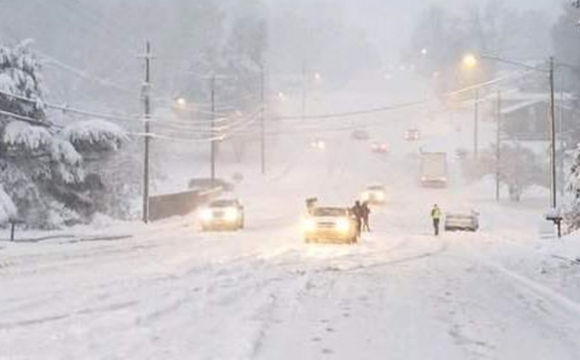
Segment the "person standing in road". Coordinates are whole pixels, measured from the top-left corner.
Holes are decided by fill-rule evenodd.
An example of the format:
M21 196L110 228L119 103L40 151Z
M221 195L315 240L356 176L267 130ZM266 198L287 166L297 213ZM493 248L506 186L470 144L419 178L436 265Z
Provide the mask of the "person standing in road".
M357 233L359 237L362 231L363 212L363 208L361 205L359 201L356 201L354 207L351 209L352 213L355 217L357 225Z
M433 223L435 237L439 235L439 227L442 214L440 209L436 203L432 208L431 212L431 216Z
M363 220L362 230L365 231L369 232L371 231L369 223L369 216L371 211L368 205L368 202L363 202L362 207L361 205L362 215L362 222Z

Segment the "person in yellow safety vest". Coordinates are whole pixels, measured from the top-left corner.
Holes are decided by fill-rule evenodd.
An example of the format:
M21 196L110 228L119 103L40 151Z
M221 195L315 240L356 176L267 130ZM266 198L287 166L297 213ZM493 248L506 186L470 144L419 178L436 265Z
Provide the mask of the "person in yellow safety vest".
M440 209L436 203L431 211L431 216L433 223L435 237L439 235L439 226L442 215L442 213Z

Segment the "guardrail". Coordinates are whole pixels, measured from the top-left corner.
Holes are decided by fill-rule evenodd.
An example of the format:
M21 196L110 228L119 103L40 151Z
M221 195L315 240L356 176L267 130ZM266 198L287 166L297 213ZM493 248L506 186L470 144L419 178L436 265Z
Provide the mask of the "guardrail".
M216 187L204 190L194 190L170 194L154 196L150 197L149 202L149 221L156 221L176 216L180 216L187 215L193 212L200 206L220 196L223 191L222 187Z

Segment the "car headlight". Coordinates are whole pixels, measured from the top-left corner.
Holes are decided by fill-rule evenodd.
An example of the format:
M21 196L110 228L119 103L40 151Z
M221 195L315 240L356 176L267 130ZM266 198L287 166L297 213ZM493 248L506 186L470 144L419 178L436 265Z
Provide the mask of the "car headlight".
M213 220L213 211L210 209L204 209L200 211L199 216L200 220L205 222Z
M312 218L307 218L303 220L303 222L302 226L304 231L307 232L312 232L316 230L316 221Z
M364 192L363 194L362 192L361 198L363 201L367 201L369 200L371 196L370 193L366 192Z
M340 218L342 219L338 219L335 224L337 230L343 233L349 232L351 229L351 224L349 220L345 218Z
M227 222L228 221L232 222L237 220L239 215L238 210L235 208L227 208L224 213L224 218Z
M385 194L382 192L378 192L376 195L377 200L382 201L386 200L385 199Z

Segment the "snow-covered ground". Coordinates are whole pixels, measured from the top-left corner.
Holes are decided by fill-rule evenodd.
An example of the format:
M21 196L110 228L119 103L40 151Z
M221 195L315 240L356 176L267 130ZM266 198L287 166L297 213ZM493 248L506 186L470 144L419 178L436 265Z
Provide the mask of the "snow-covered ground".
M354 141L345 133L326 134L327 150L321 153L299 143L278 166L271 164L266 178L247 170L237 193L247 208L247 229L234 233L199 233L194 216L167 220L153 225L114 224L87 234L85 230L32 244L0 242L0 359L477 359L578 359L580 352L580 262L580 237L572 236L563 240L539 238L543 206L495 204L490 183L464 184L453 161L451 188L440 190L421 189L418 185L419 160L416 145L401 141L406 125L389 119L393 124L371 133L373 139L388 139L394 150L391 156L370 153L368 142ZM366 184L381 182L389 188L389 204L372 212L372 233L365 234L360 244L349 246L304 244L299 230L304 198L315 195L324 203L350 205ZM481 212L481 232L471 234L447 233L432 237L428 212L435 202L443 208L472 207Z
M580 349L580 268L569 251L576 240L539 239L537 225L541 220L541 212L494 204L481 194L459 186L446 190L427 190L417 187L413 161L371 154L368 145L339 138L329 141L329 152L298 152L294 169L278 168L287 175L246 182L238 191L248 207L248 230L236 233L200 234L190 218L175 219L135 231L133 238L104 241L77 241L55 240L36 244L2 243L0 269L0 359L69 359L86 358L109 359L315 359L324 358L347 359L577 359ZM372 219L373 231L357 246L307 245L302 242L299 223L304 198L315 193L325 202L350 203L365 184L380 181L390 187L390 202L385 208L376 210ZM475 234L445 234L437 239L430 234L428 210L435 201L445 208L461 202L477 208L482 214L482 231Z

